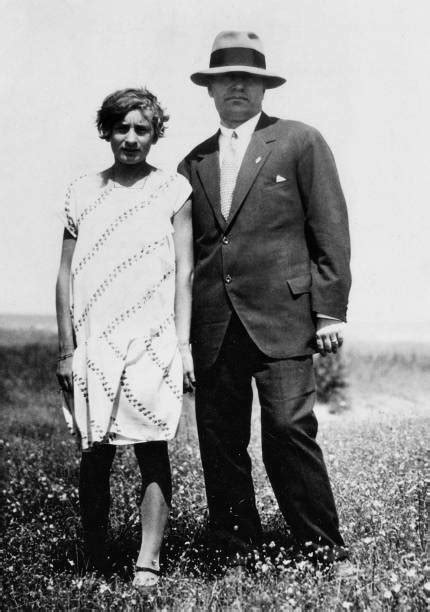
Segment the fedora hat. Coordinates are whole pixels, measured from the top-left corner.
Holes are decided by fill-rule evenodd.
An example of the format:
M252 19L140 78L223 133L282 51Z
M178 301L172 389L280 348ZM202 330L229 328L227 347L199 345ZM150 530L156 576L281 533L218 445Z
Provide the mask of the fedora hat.
M212 49L210 59L209 69L199 71L192 74L191 79L196 85L207 86L213 76L231 72L243 72L262 77L266 88L275 88L285 83L286 79L271 73L266 70L266 62L262 44L260 39L254 32L232 31L223 31L216 36Z

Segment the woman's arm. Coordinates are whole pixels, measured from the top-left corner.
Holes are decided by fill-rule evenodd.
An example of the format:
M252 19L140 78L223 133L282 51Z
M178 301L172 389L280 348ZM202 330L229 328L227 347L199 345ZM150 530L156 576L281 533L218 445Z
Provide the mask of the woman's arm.
M56 285L56 306L59 346L59 359L57 369L57 376L60 386L63 390L71 393L73 392L72 371L72 357L75 346L72 322L70 312L70 283L71 263L76 243L76 239L65 229L63 237L62 249L60 265Z
M193 268L193 243L191 209L191 202L189 199L173 218L174 234L174 240L176 259L175 319L175 321L184 373L184 392L191 391L195 384L194 370L190 347L190 335Z

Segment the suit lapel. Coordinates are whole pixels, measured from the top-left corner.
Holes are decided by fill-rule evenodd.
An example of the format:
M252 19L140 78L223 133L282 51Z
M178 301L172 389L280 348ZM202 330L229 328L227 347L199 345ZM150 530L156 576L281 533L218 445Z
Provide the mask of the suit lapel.
M232 201L232 205L226 226L230 226L240 209L246 197L249 192L272 149L267 143L276 140L276 136L270 126L270 120L263 112L252 136L241 165L237 179Z
M219 132L217 132L208 143L207 152L201 153L201 159L197 165L197 171L201 181L204 190L218 222L223 230L227 224L221 213L220 200L220 179L219 156L219 149L218 142Z
M205 150L199 153L200 159L197 165L197 171L204 190L221 230L224 231L231 225L271 151L270 143L276 140L276 130L271 127L277 120L262 114L250 141L241 165L234 190L230 214L227 222L222 215L220 203L220 178L218 132L206 142Z

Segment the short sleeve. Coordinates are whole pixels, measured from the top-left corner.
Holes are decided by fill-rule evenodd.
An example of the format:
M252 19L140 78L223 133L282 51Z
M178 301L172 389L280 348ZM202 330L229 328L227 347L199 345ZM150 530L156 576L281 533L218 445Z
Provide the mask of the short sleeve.
M192 192L191 186L187 179L183 176L177 173L176 178L176 182L175 199L173 205L172 216L176 214L182 207L189 198Z
M73 237L77 239L78 231L77 219L76 196L74 186L74 181L69 186L66 192L64 207L64 226Z

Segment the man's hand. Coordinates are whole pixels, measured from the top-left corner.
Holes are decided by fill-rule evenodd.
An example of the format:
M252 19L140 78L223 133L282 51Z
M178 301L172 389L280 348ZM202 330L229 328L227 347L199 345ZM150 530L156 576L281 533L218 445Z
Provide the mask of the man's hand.
M330 318L327 318L319 316L317 319L317 330L316 334L317 350L323 357L328 353L336 353L343 343L343 334L344 322Z

